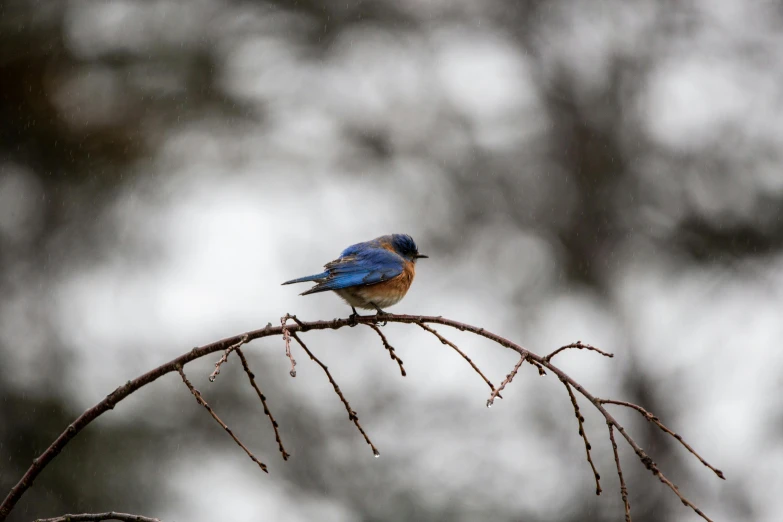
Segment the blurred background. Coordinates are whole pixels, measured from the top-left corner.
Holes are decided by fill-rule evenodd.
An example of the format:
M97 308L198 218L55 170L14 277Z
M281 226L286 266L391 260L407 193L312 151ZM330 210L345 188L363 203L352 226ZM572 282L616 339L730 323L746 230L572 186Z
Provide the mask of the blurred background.
M642 403L727 474L725 483L633 412L615 413L681 490L715 520L777 521L783 506L783 352L778 345L783 333L783 5L777 1L477 0L82 0L58 1L0 0L0 496L4 496L32 461L77 416L119 385L197 345L279 321L287 311L307 320L345 317L350 310L334 295L297 296L307 287L280 287L283 280L316 272L347 245L391 232L410 233L430 259L421 261L412 291L392 312L441 315L491 329L541 354L580 339L617 354L613 360L578 350L558 356L558 363L595 395ZM257 340L245 350L293 457L283 463L267 420L235 357L213 384L206 381L218 354L186 367L192 382L271 470L261 474L172 374L135 394L82 432L42 474L9 518L16 522L71 512L126 511L173 521L471 521L621 521L624 512L604 421L584 400L582 406L605 493L597 497L571 406L562 384L526 366L490 411L486 386L462 359L421 329L391 324L383 328L409 371L403 379L372 331L364 327L306 334L305 341L329 367L382 454L375 460L322 373L297 347L298 376L290 379L282 339ZM634 521L699 520L620 443ZM438 330L465 349L496 383L514 366L515 354L445 327Z

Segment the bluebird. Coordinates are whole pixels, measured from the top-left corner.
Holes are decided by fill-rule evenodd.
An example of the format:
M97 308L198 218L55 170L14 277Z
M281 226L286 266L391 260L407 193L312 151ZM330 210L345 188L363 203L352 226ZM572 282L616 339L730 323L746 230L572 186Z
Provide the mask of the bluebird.
M416 260L429 257L419 253L415 241L408 234L391 234L350 246L341 253L339 258L324 265L324 272L287 281L283 285L305 282L313 282L318 283L300 295L305 295L332 290L351 306L354 315L358 315L355 308L374 309L379 313L385 313L383 309L399 302L405 296L411 285L415 275Z

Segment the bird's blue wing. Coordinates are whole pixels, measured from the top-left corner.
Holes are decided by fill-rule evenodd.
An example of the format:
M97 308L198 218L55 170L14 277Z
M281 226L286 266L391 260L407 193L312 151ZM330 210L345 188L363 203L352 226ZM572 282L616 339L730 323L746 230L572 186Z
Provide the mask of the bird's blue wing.
M369 252L380 247L380 245L377 239L359 243L350 246L346 248L341 252L340 257L336 260L331 263L336 263L342 259L357 255L357 254Z
M352 250L349 254L329 263L325 266L328 276L325 280L302 294L303 295L331 290L337 290L354 286L360 286L376 284L393 278L403 273L405 260L394 252L381 248L363 248L356 245L345 250Z

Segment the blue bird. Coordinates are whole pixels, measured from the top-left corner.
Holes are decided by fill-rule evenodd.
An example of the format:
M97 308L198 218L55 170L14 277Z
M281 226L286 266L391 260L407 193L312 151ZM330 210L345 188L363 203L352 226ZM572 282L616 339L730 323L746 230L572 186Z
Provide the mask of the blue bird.
M339 258L324 265L324 272L287 281L283 285L305 282L316 282L316 285L299 295L305 295L332 290L350 305L354 315L358 315L355 308L374 309L379 313L385 313L383 309L397 303L405 296L411 285L415 275L415 265L418 259L429 257L419 253L417 246L411 236L404 234L391 234L350 246L341 253Z

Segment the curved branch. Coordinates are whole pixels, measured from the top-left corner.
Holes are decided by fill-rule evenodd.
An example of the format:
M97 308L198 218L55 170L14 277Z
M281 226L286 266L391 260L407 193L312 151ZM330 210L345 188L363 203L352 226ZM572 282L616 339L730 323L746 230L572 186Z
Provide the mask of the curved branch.
M617 430L628 443L645 466L677 495L684 504L690 507L705 520L711 520L680 493L676 486L660 472L656 464L604 407L608 401L594 396L559 368L551 363L551 359L559 350L548 356L540 356L507 339L483 329L441 317L383 314L367 316L356 316L328 321L302 322L294 316L287 315L280 326L273 327L270 323L264 328L233 336L201 347L197 347L119 387L94 406L88 409L67 427L57 438L31 465L0 505L0 522L6 519L24 493L31 487L35 479L75 436L101 415L112 409L120 402L136 391L169 373L177 371L188 363L215 352L224 351L225 358L232 351L253 340L271 336L283 336L290 354L290 337L297 339L296 334L316 330L334 330L359 324L374 325L380 321L415 324L439 338L444 343L459 351L457 347L426 324L440 324L478 335L516 352L525 360L539 369L543 376L543 367L555 374L562 382L582 395L601 413L609 427ZM495 394L495 388L465 354L459 352L484 379ZM580 342L563 348L584 348L598 350ZM711 468L720 478L724 478L719 470ZM294 320L294 324L286 324L289 318ZM129 520L145 520L143 517Z

